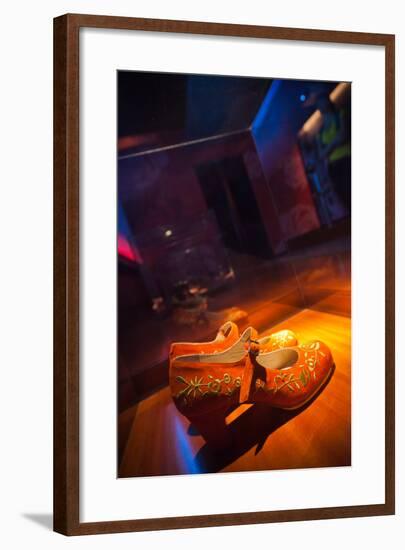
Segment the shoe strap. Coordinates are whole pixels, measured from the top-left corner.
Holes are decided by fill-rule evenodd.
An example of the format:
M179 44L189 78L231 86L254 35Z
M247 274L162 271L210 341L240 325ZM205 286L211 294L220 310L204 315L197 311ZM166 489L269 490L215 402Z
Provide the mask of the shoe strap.
M246 356L244 369L243 370L243 377L240 390L239 401L240 404L244 403L248 401L251 393L251 389L254 371L255 369L255 364L254 359L255 353L249 352Z

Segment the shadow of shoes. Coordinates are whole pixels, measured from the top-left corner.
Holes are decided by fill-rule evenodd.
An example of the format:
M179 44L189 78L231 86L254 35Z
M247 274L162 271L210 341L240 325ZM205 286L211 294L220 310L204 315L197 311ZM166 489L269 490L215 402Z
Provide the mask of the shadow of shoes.
M207 441L195 456L195 460L198 464L201 472L212 473L220 471L234 462L255 446L255 455L259 454L268 439L274 432L311 406L328 385L334 372L333 368L326 382L310 400L301 407L293 410L286 410L275 408L263 403L256 403L225 427L228 433L228 439L231 443L225 448L218 449Z

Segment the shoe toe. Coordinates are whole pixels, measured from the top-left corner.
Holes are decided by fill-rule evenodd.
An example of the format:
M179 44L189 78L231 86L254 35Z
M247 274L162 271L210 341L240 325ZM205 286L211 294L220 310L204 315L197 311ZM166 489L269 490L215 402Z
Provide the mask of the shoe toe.
M283 347L289 347L296 346L298 343L297 337L293 331L286 329L272 334L271 339L271 348L275 349Z

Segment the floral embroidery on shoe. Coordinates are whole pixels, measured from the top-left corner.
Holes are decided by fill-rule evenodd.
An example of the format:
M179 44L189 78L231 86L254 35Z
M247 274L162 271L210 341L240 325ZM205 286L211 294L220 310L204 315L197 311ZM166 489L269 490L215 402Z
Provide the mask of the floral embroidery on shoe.
M214 396L218 395L223 391L225 396L230 397L241 387L241 377L239 376L234 378L228 373L224 373L223 378L215 378L211 375L208 375L208 382L205 382L203 377L198 378L197 376L193 379L187 380L181 376L176 376L176 381L185 385L186 386L175 395L176 399L183 398L184 405L189 405L195 399L199 397ZM223 388L223 384L227 384L227 388Z

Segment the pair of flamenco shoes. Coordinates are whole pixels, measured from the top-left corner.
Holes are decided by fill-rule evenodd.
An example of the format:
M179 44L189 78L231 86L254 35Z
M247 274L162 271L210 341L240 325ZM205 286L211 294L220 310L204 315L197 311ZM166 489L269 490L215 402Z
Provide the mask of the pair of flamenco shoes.
M319 341L311 341L300 345L293 331L284 330L259 339L256 329L249 327L240 335L237 325L228 321L220 328L214 341L203 343L173 343L170 350L169 363L169 380L172 397L177 408L198 430L207 442L216 447L225 447L229 445L229 433L226 429L225 419L231 410L242 404L264 403L272 407L288 410L298 409L310 401L327 382L334 369L334 364L331 352L325 344Z

